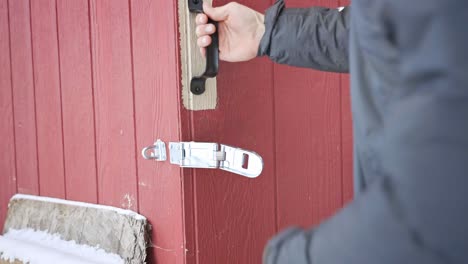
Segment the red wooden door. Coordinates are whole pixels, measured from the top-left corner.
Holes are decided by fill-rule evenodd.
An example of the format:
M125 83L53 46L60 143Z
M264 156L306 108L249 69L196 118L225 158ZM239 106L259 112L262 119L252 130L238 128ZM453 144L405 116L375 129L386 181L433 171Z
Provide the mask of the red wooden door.
M152 243L150 247L150 263L260 263L263 246L272 235L288 225L311 226L329 216L351 198L351 130L347 76L276 65L264 58L238 64L222 63L218 80L218 106L216 110L192 112L184 109L180 97L181 83L176 0L0 0L0 144L2 151L0 158L0 225L3 225L8 200L15 192L26 193L111 205L134 210L148 217L152 227ZM140 149L153 142L157 137L165 141L201 141L222 143L255 151L262 155L266 167L258 179L249 179L219 170L205 170L181 169L173 165L143 160L139 155ZM288 0L288 6L324 5L334 7L345 4L337 0ZM240 2L263 12L274 0L244 0ZM217 1L217 6L228 1Z
M347 75L326 73L274 64L264 57L247 63L221 63L218 79L218 108L212 111L182 112L182 138L186 140L217 142L256 151L264 158L265 169L259 178L252 180L221 171L193 170L184 172L184 193L185 219L188 242L188 263L260 263L264 245L273 234L289 225L298 225L309 228L330 216L352 197L351 160L351 124ZM308 1L290 0L286 3L290 7L303 7L316 5L336 7L346 3L335 0ZM243 0L242 3L262 12L275 2L271 0ZM229 1L217 1L218 6Z

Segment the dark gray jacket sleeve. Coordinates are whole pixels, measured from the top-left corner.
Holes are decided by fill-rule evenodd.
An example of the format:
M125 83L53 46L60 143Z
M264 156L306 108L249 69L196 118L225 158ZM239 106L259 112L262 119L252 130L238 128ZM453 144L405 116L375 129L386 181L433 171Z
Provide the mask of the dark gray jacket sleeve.
M318 7L306 8L296 8L286 9L283 0L278 0L272 7L267 10L265 17L265 21L266 31L261 41L258 53L259 56L267 55L275 62L294 66L311 68L324 71L341 72L349 72L348 56L349 18L349 7L342 10Z
M375 263L385 264L404 263L468 263L468 203L466 190L468 183L468 32L468 3L464 1L448 0L416 0L412 1L388 0L386 10L387 20L390 31L389 36L400 53L398 70L400 81L393 95L397 99L389 106L384 120L386 128L382 143L385 147L381 174L376 176L364 192L357 194L355 200L336 215L313 231L304 231L300 229L290 229L276 237L267 246L264 256L264 264L294 264L352 264Z

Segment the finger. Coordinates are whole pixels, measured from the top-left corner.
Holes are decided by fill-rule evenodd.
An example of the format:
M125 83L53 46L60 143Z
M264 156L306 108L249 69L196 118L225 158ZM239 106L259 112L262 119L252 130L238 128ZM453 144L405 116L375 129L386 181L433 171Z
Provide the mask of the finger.
M201 55L205 58L206 56L206 49L204 48L200 48Z
M196 27L196 35L199 37L212 34L215 33L216 29L214 25L212 24L209 24L205 25L200 25Z
M228 18L229 10L228 5L226 5L219 7L212 7L212 6L208 1L204 1L203 5L203 9L205 14L212 19L216 21L223 21L227 19Z
M204 36L199 38L198 37L197 44L198 46L202 48L205 48L211 44L211 37L209 36Z
M199 25L206 24L208 21L208 17L204 14L198 14L196 17L196 24Z

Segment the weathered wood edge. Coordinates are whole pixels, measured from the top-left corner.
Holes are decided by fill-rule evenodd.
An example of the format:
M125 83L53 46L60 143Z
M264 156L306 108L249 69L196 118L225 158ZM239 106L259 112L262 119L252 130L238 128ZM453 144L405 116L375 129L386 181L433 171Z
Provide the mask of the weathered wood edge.
M9 229L22 229L31 228L35 230L45 231L51 234L59 234L61 238L68 241L73 240L79 244L83 244L95 247L98 246L108 252L117 254L123 258L126 263L145 263L149 238L148 234L149 228L146 218L137 218L131 215L122 214L116 211L66 204L43 201L25 198L15 198L15 196L10 200L7 217L4 228L3 233L7 233Z
M217 85L216 78L211 78L206 81L206 91L201 95L193 95L190 91L190 82L193 76L198 76L202 74L206 65L206 60L202 56L196 43L197 38L195 32L196 25L195 20L196 14L190 13L188 9L188 5L187 0L178 0L178 15L180 39L180 49L182 77L182 99L184 107L189 110L206 110L215 109L217 105ZM212 2L212 0L204 0L207 1Z

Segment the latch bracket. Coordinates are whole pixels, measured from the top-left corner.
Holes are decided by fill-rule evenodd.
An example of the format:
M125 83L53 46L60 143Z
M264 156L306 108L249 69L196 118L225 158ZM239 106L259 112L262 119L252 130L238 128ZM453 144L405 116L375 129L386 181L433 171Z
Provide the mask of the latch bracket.
M183 168L195 168L218 169L227 171L250 178L257 178L261 173L264 165L261 156L254 152L226 145L215 143L189 142L169 142L170 163L178 165ZM147 147L142 150L142 156L146 159L151 159L159 161L166 161L166 148L165 143L158 139L152 146Z
M170 162L184 168L197 168L220 169L251 178L255 178L259 176L263 169L263 159L256 153L233 147L226 145L214 143L184 142L169 142Z
M216 160L216 153L219 147L217 143L209 143L187 142L170 142L169 145L170 156L170 160L171 164L176 164L181 167L192 168L210 168L214 169L219 168L219 161Z

